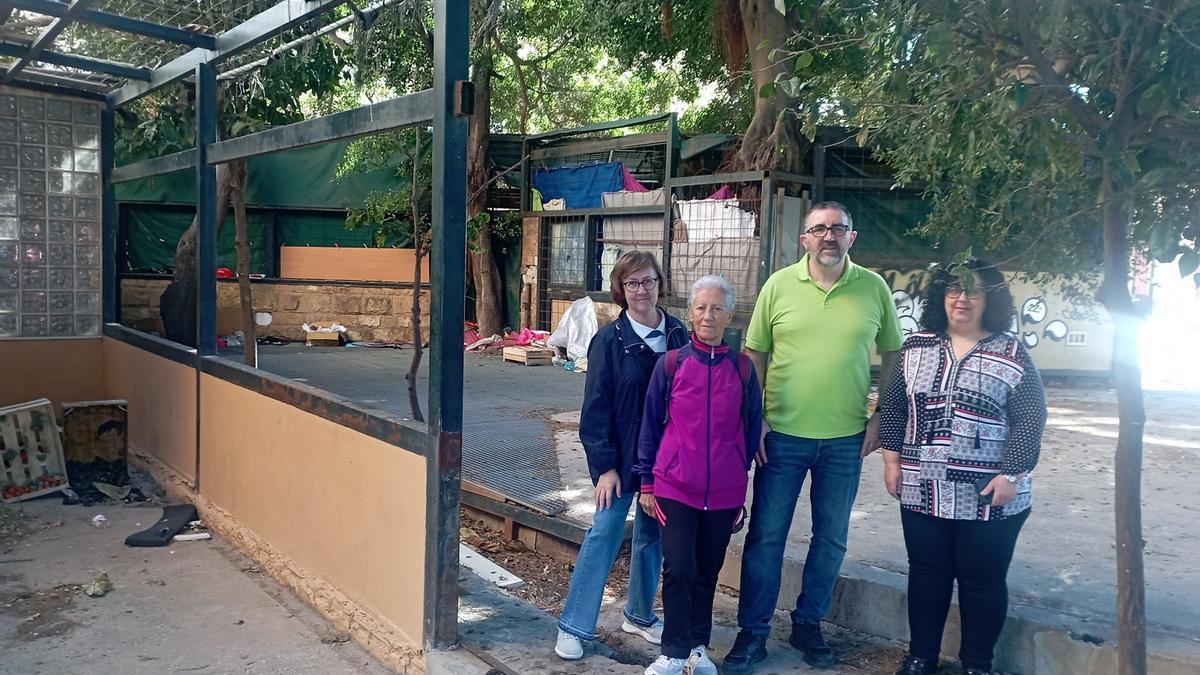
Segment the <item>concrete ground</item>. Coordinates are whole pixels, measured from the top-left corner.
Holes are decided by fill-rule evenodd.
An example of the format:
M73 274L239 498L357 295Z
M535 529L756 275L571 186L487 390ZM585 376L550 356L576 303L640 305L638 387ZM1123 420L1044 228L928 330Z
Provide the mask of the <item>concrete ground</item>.
M660 649L641 638L621 632L622 602L607 596L601 611L599 640L585 644L585 657L577 661L562 661L553 651L557 630L557 618L520 601L473 575L465 573L459 576L462 592L460 602L460 640L470 649L507 672L546 675L581 675L587 673L606 673L638 675L660 655ZM824 633L838 654L839 662L833 671L812 669L803 662L799 653L787 644L787 629L774 631L768 644L768 658L759 664L755 672L759 675L780 675L792 673L835 673L839 675L883 675L892 673L902 656L902 648L895 643L828 625ZM715 600L711 656L718 666L736 637L736 598L720 592ZM787 619L782 615L776 625L787 625ZM947 668L945 675L955 672Z
M183 542L160 548L131 548L123 545L124 537L153 524L162 514L158 505L63 506L57 498L46 497L15 505L0 505L0 664L0 672L26 675L115 673L158 675L169 673L275 673L384 674L390 671L252 564L218 536L209 541ZM89 597L79 588L105 571L114 588L103 597ZM90 521L98 513L105 515L111 526L97 530Z
M1035 478L1035 512L1023 532L1009 578L1013 604L1036 611L1073 630L1110 640L1115 600L1115 565L1112 510L1114 475L1112 462L1116 433L1115 394L1103 387L1048 388L1050 414L1041 463ZM1199 655L1200 593L1190 561L1200 558L1200 536L1193 525L1200 510L1192 496L1200 478L1200 391L1148 391L1143 491L1146 550L1147 614L1151 640L1168 640L1173 651ZM546 433L554 437L567 515L590 522L590 482L575 431L584 376L548 366L530 368L502 363L498 355L467 354L465 372L465 416L486 415L497 406L528 410L548 420ZM411 353L407 351L292 346L261 349L260 360L266 369L375 406L406 412L407 403L402 376ZM879 458L868 458L852 522L846 571L880 571L903 575L906 564L896 505L883 490ZM807 549L809 516L807 500L801 497L787 554L790 559L802 561Z

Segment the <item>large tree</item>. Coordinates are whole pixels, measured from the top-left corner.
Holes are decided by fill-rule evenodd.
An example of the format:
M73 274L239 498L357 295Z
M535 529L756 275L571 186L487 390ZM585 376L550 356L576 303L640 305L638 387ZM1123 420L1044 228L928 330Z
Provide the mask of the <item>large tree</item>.
M1137 334L1146 310L1130 295L1131 256L1146 253L1163 262L1175 261L1200 284L1200 20L1200 4L1194 0L1154 0L1143 4L1093 2L1089 0L988 0L984 2L885 0L839 11L840 35L803 31L793 46L797 54L852 51L861 67L830 74L818 85L828 94L833 121L861 126L904 181L924 181L936 210L922 230L931 237L967 239L998 253L1003 263L1058 275L1101 271L1095 294L1114 324L1112 375L1118 396L1119 430L1115 453L1118 650L1121 675L1146 673L1141 482L1144 413Z
M658 111L677 96L691 100L699 94L697 85L684 83L671 68L644 68L622 73L607 51L604 38L609 19L584 0L471 0L471 79L474 91L474 110L469 127L468 174L469 255L477 321L481 335L499 333L503 326L500 276L496 261L496 222L487 209L488 186L497 176L488 161L489 137L496 132L527 133ZM356 83L401 92L428 88L432 59L432 13L428 3L414 2L380 16L364 42L356 67ZM391 165L401 174L409 170L400 158L403 135L392 135L360 142L345 165L357 169ZM396 228L394 222L379 231Z

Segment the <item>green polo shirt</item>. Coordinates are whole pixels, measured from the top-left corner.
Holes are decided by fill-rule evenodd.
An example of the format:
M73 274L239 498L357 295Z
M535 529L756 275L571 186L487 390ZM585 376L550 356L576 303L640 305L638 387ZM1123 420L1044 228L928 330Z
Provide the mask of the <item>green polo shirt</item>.
M824 439L848 436L862 432L866 426L872 344L881 352L897 351L903 342L889 285L876 273L847 261L843 276L828 293L810 278L807 254L799 262L773 273L761 290L747 331L746 348L770 354L765 391L764 416L771 428L786 434L807 438Z

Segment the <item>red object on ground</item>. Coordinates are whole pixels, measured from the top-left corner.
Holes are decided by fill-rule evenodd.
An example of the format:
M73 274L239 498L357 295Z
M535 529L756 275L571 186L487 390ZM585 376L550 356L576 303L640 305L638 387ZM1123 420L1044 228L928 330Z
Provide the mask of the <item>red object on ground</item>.
M226 267L219 267L216 271L216 278L234 278L235 276L232 270Z

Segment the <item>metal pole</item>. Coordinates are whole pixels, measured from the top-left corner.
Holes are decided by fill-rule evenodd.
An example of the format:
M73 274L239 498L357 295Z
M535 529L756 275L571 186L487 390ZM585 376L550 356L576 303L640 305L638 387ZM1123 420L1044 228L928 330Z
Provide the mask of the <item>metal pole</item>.
M117 277L117 246L119 226L114 187L111 181L111 174L115 164L115 143L114 110L106 109L101 111L102 217L102 290L102 317L104 323L117 323L120 318L120 295Z
M450 647L456 640L458 596L460 475L462 462L463 356L461 338L465 313L466 222L467 187L466 183L467 119L456 114L470 94L468 82L468 4L462 1L435 0L432 216L434 239L431 254L431 308L429 446L427 466L427 486L424 621L424 643L427 650Z
M197 243L195 279L197 340L196 365L196 444L193 488L199 492L201 480L202 393L201 389L202 363L205 356L216 354L216 200L216 168L207 163L208 147L216 141L216 84L215 69L206 62L195 66L196 98Z
M195 67L197 142L196 140L197 194L197 265L196 276L197 344L199 356L216 354L216 220L216 168L207 163L208 146L216 142L216 88L215 69L210 65L201 63Z

